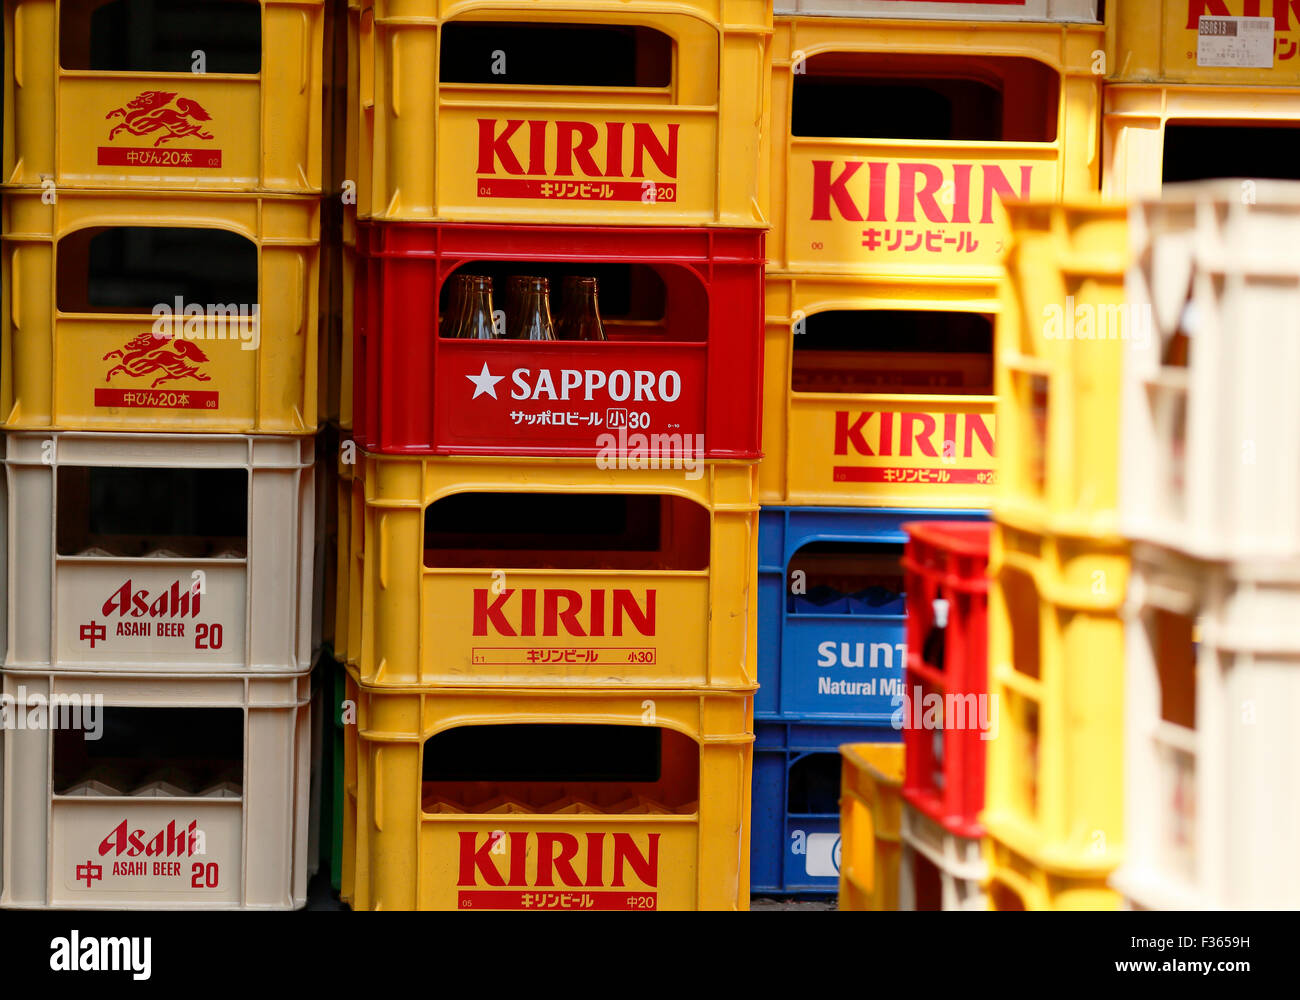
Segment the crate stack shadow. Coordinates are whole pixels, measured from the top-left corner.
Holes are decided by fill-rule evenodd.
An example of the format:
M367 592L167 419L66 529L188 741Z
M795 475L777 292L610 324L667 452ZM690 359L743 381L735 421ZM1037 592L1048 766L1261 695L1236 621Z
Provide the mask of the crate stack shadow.
M341 897L355 909L746 909L753 710L764 245L762 138L771 35L771 2L463 3L430 0L401 7L365 0L349 9L347 170L357 183L355 212L344 206L344 292L351 291L351 425L343 415L335 651L344 665ZM543 280L557 318L574 303L568 278L595 278L605 340L511 337L528 308L510 293L514 276ZM461 310L456 289L469 276L480 298ZM480 339L462 335L465 316L488 317Z
M905 666L936 625L934 599L958 603L936 590L915 624L903 559L908 523L985 521L995 492L994 334L1005 306L1006 197L1056 198L1098 187L1101 78L1090 65L1105 39L1094 3L1037 2L1009 7L859 0L805 0L776 6L770 163L772 222L767 271L763 459L760 468L760 688L756 702L754 891L840 894L840 907L897 908L899 866L903 863L904 722L912 681ZM969 843L938 853L948 876L978 882L979 868L953 860ZM941 826L947 813L919 792L907 805ZM841 809L878 819L847 824L861 844L839 829ZM893 861L875 878L874 843ZM840 745L877 744L846 757L841 776ZM969 820L955 827L968 841L978 833Z
M7 0L5 7L2 374L5 588L3 694L10 717L3 733L0 905L16 908L292 908L304 905L309 868L310 673L321 632L317 542L318 312L323 6L313 2L207 5L178 12L122 5L96 13L52 0Z

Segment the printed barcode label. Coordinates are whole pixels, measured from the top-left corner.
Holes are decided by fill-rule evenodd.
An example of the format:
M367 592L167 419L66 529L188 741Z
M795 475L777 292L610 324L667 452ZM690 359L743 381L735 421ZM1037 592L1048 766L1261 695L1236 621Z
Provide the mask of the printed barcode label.
M1205 15L1198 19L1197 65L1203 67L1272 68L1274 47L1274 19L1267 17L1230 17Z

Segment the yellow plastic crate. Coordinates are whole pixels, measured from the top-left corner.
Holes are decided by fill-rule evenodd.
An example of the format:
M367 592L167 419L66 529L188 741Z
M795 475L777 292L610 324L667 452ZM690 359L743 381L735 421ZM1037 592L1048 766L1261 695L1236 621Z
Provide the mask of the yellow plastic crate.
M1130 200L1160 194L1164 174L1166 137L1168 125L1265 127L1292 128L1300 118L1300 89L1293 87L1240 87L1201 85L1164 86L1131 84L1107 85L1104 92L1102 193L1107 199ZM1296 138L1281 138L1278 150L1279 163L1289 162ZM1254 170L1231 171L1230 176L1250 178Z
M76 13L64 12L58 0L5 0L5 49L4 178L7 183L37 186L51 180L58 189L159 187L180 190L319 192L322 179L322 80L324 0L260 0L260 73L113 71L64 67L89 49L92 20L82 4ZM126 17L133 43L145 26ZM184 52L167 53L188 63L194 58L187 45Z
M355 473L364 488L364 540L354 533L350 544L363 552L360 606L359 676L363 684L383 687L416 684L447 686L597 686L750 689L756 687L756 594L758 506L754 498L754 463L701 464L698 479L672 469L622 470L577 460L507 460L395 458L362 453ZM444 538L445 548L426 548L426 511L440 500L459 494L595 494L660 500L656 513L628 506L626 518L658 517L656 538L626 559L627 568L586 568L609 558L586 561L555 551L542 556L515 550L469 552ZM348 657L355 651L350 625ZM592 543L601 552L599 533Z
M364 0L359 17L359 122L358 207L360 217L380 220L765 227L759 146L766 119L772 9L771 0L706 0L702 2L567 0L506 3L475 0ZM501 47L501 82L441 82L439 44L463 22L523 25L540 33L535 45L545 45L545 25L607 26L638 29L642 38L665 36L671 44L670 75L664 85L607 87L584 85L528 85L509 82L510 60L526 57Z
M838 909L855 911L898 910L904 749L901 743L877 744L849 744L842 746L842 782L840 832L842 847Z
M1300 84L1300 14L1289 0L1112 0L1107 5L1106 67L1108 79L1126 82L1168 82L1175 83L1292 86Z
M343 220L343 236L340 263L340 354L336 362L339 366L339 423L342 428L350 431L353 427L353 401L355 280L357 265L355 208L345 208Z
M998 482L994 511L997 518L1036 530L1085 537L1113 538L1117 532L1121 364L1126 340L1154 336L1151 318L1127 303L1123 284L1129 257L1126 206L1117 203L1069 202L1062 204L1016 203L1007 206L1014 241L1007 260L1009 304L997 333L996 368L999 441Z
M345 849L343 893L357 910L517 910L540 909L641 910L745 910L749 904L749 827L753 732L751 695L736 693L636 692L522 692L517 689L442 691L380 691L359 685L350 669L349 697L357 698L357 725L344 728L355 767L355 822ZM424 781L431 739L464 727L562 724L659 729L661 773L658 781Z
M357 850L358 784L358 742L355 735L358 705L360 700L359 689L353 670L345 669L343 713L340 720L342 726L344 759L342 828L340 872L340 899L350 904L354 901L359 877L362 884L368 884L369 857L360 857Z
M62 192L53 204L45 204L41 192L9 189L3 203L3 283L8 306L0 323L0 411L6 428L137 431L174 430L282 434L314 433L317 427L317 277L320 203L313 196L88 192ZM77 268L86 273L86 255L74 250L60 258L61 241L82 231L129 226L226 230L256 245L258 310L256 322L238 323L199 302L206 318L189 317L173 339L155 339L163 316L156 312L92 309L64 312L59 309L60 281Z
M1108 911L1121 909L1121 897L1108 887L1105 878L1090 878L1065 875L1037 866L1029 859L994 838L986 837L984 841L984 853L989 873L986 885L989 909L999 911L1044 911Z
M948 508L987 508L993 499L995 423L993 395L940 392L925 394L890 391L889 380L926 377L951 390L951 383L992 382L992 356L871 353L869 378L880 386L855 384L843 371L854 359L848 351L807 352L810 359L796 367L796 350L824 312L854 312L865 318L873 311L932 311L997 316L1004 295L995 279L923 282L870 277L782 275L769 274L766 280L763 459L759 466L759 497L763 504ZM832 391L802 391L824 385ZM797 374L801 391L794 391Z
M338 500L338 565L336 577L335 656L339 662L355 666L359 663L360 645L360 592L362 576L362 543L364 532L364 509L363 486L355 475L355 460L359 455L348 431L340 431L340 454L336 456Z
M1096 190L1099 175L1098 126L1101 104L1101 77L1092 69L1104 43L1101 24L925 22L821 17L777 19L774 45L771 142L772 232L768 244L769 268L779 271L919 276L996 275L1008 235L1001 195L1053 198ZM1019 58L1022 73L1033 63L1046 67L1061 84L1052 142L800 137L793 135L794 86L813 75L878 77L886 73L902 81L920 74L920 57L928 57L926 75L953 77L964 59L978 79L991 73L989 58ZM1036 82L1005 80L1008 113L1037 88ZM872 115L855 115L848 105L844 116L870 123Z
M990 552L989 687L998 714L996 734L987 745L986 804L981 820L990 834L1037 866L1070 877L1103 877L1119 864L1123 843L1123 697L1124 631L1120 613L1127 586L1129 559L1126 543L1086 541L1016 529L997 522Z

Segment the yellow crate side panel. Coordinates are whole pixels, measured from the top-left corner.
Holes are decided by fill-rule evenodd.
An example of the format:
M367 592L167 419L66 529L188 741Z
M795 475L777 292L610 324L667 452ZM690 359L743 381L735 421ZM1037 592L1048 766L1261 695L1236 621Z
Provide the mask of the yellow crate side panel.
M996 274L1009 237L1002 197L1052 198L1095 191L1098 185L1101 78L1094 66L1101 53L1101 26L1032 24L974 26L934 21L921 26L903 21L820 18L780 18L774 38L771 155L772 225L767 257L777 271L951 276ZM1042 62L1062 74L1055 140L1035 143L799 137L792 135L793 85L807 70L807 61L823 53L887 53L956 57L974 52L989 56L1018 56Z
M1086 876L1111 872L1123 857L1123 693L1124 629L1120 611L1127 586L1127 550L1051 537L1040 539L1038 556L1030 552L1025 536L999 523L995 528L990 559L989 671L991 692L999 706L999 728L987 748L986 804L981 820L991 833L1039 865L1064 874Z
M991 836L982 841L989 875L985 884L989 910L1046 910L1111 911L1123 908L1120 895L1108 886L1105 878L1078 878L1049 873Z
M845 910L898 910L901 846L902 787L905 748L900 744L852 744L841 747L842 769L840 808L840 831L842 846L839 908Z
M1284 86L1300 84L1300 14L1289 0L1114 0L1107 8L1107 78L1127 82L1153 81L1248 86ZM1203 17L1211 19L1201 31Z
M0 321L3 371L0 375L0 413L10 429L172 430L180 418L188 429L250 433L312 433L317 428L318 202L313 198L127 196L110 193L65 193L49 204L39 192L9 192L4 202L3 264L10 307ZM130 226L213 228L235 233L257 244L259 302L248 304L243 318L223 313L173 318L145 313L62 313L58 307L59 239L85 229Z
M986 395L794 392L792 378L799 338L809 320L826 311L904 310L970 312L996 316L1003 305L997 281L934 282L769 273L767 279L763 427L764 460L759 464L759 498L763 504L977 508L990 506L995 492L997 433L994 398Z
M52 0L10 0L5 5L6 45L4 175L6 183L38 186L49 179L58 187L141 187L298 192L320 191L322 179L323 4L320 0L262 1L260 74L69 70L61 67L57 4Z
M1127 303L1123 283L1128 261L1126 209L1122 204L1069 204L1063 205L1015 205L1010 208L1015 242L1008 258L1008 303L997 331L995 374L1000 445L995 512L1004 517L1033 520L1053 531L1113 538L1117 529L1121 357L1127 341L1154 336L1151 316Z

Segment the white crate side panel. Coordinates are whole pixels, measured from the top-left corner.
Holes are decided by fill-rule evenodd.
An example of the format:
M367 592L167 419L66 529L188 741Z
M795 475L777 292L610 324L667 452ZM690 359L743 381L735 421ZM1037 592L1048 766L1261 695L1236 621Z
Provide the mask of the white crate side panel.
M70 797L52 802L52 840L51 905L63 906L116 904L144 908L213 904L238 905L242 890L242 804L238 801L215 799L210 801L127 798L99 799ZM186 833L192 822L202 834L201 854L192 852ZM167 851L169 838L185 846L180 853L156 853L156 849ZM215 888L205 883L216 880Z
M1300 557L1300 395L1295 394L1291 374L1300 366L1300 267L1290 249L1300 244L1300 183L1220 181L1194 185L1169 185L1163 203L1136 204L1131 214L1134 257L1127 294L1137 308L1151 307L1156 335L1149 344L1134 340L1125 345L1121 513L1123 532L1211 560ZM1189 300L1196 318L1188 369L1160 368L1163 346L1176 330ZM1181 486L1173 472L1180 460L1166 405L1182 395L1186 398L1185 437L1181 450ZM1185 380L1186 390L1173 389L1175 378Z
M246 572L244 562L208 560L159 566L148 560L59 560L57 565L56 632L57 662L62 664L133 663L200 669L243 667L246 655ZM200 593L195 589L200 578L207 593Z
M819 16L927 19L931 20L1042 21L1097 22L1097 0L777 0L775 11L776 16Z
M312 438L257 438L220 435L12 434L7 436L7 578L9 593L6 657L8 667L89 668L118 665L135 669L220 669L298 672L310 668L316 516L314 450ZM60 466L120 467L243 468L250 476L246 559L158 559L115 557L68 557L55 555L55 475ZM153 615L148 610L175 582L184 593L201 584L200 613L180 613L171 599ZM111 597L130 580L133 597L147 591L145 612L120 614L120 602L105 610ZM143 621L148 630L127 627Z
M28 673L6 670L0 674L4 692L10 696L102 695L105 706L244 709L244 777L241 797L52 796L50 731L8 728L3 732L3 871L0 905L24 908L295 908L305 905L310 754L310 677L194 677L179 675ZM99 852L123 818L148 843L174 819L178 829L196 819L204 834L205 856L184 857L183 880L172 871L155 873L151 863L142 875L113 872L111 861L156 860L146 853L117 855L115 841ZM196 888L194 863L217 863L216 873L203 868ZM85 865L101 865L100 873Z

